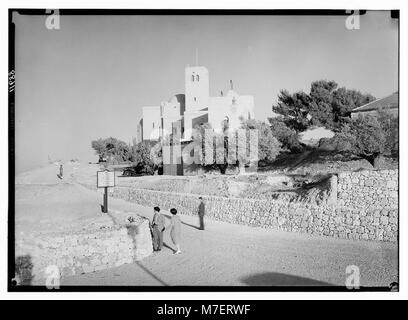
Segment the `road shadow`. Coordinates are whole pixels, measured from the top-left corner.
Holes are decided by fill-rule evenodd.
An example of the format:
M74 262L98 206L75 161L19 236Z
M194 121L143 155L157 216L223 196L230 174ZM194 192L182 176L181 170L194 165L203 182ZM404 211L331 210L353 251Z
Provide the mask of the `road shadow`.
M135 264L139 266L139 267L153 278L162 285L165 286L170 286L167 283L157 276L147 268L140 262L139 261L135 261Z
M271 272L263 272L265 273L260 273L241 278L241 281L247 285L252 286L278 286L282 287L289 286L326 286L333 286L332 284L308 278L285 274L281 273Z
M164 242L163 241L163 246L171 250L173 253L177 251L171 247L171 246Z
M181 223L184 225L194 228L198 230L200 230L199 226L197 226L190 224L187 223L182 221Z
M198 230L200 230L199 226L196 226L192 224L187 223L181 220L181 222L182 224L187 226L190 227L194 228ZM165 218L166 219L170 220L171 219L171 215L166 214L162 213L162 214Z
M15 279L13 280L13 284L16 285L27 286L31 285L32 281L34 277L32 273L33 268L34 266L33 264L31 255L27 254L28 255L17 256L15 262Z
M133 250L136 250L137 246L136 236L139 234L140 230L140 225L136 225L128 224L126 227L128 235L132 240L133 244ZM140 261L134 260L133 262L137 265L145 272L148 274L162 285L164 286L168 286L168 284L143 265ZM164 245L172 250L174 250L167 245L165 243Z

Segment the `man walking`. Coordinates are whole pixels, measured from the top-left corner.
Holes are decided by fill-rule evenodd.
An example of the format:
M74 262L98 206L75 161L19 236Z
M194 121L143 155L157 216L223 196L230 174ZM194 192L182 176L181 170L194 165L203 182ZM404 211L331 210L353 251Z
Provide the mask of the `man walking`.
M63 166L61 163L59 169L59 174L56 175L61 179L63 179Z
M163 233L165 229L164 222L164 218L160 213L160 208L156 206L155 208L154 206L154 214L152 222L153 243L153 247L154 251L159 251L162 249L163 245Z
M202 197L199 197L200 202L198 210L199 220L200 227L199 228L200 230L204 230L205 229L204 224L205 206L204 202Z

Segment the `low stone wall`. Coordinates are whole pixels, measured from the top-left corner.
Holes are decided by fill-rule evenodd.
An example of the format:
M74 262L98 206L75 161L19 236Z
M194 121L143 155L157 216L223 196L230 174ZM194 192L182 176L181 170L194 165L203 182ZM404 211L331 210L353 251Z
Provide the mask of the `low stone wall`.
M294 202L277 200L222 197L202 195L206 203L206 214L209 218L232 223L269 228L286 231L323 235L347 239L388 241L395 242L398 237L398 190L394 183L398 173L390 172L363 171L361 172L340 174L329 179L328 188L329 192L327 201L318 205L311 202ZM122 187L118 187L111 190L110 195L116 197L142 205L152 207L157 205L167 210L174 207L182 214L191 215L196 215L199 202L198 195L167 192ZM378 177L383 185L379 187L382 193L373 192L375 185L367 182ZM385 196L380 200L376 198L379 193Z
M105 229L95 230L81 231L77 233L59 233L35 236L32 243L28 243L16 248L16 257L21 256L29 256L33 267L31 273L34 277L32 285L45 285L45 279L49 273L57 267L61 277L97 271L140 260L148 256L152 253L152 242L148 219L144 219L140 225L132 224Z
M140 189L144 189L158 191L163 191L177 193L183 193L204 194L211 195L228 196L228 186L225 179L217 179L209 177L193 177L195 178L187 177L183 178L179 177L175 178L166 178L162 177L159 184L157 181L152 182L148 181L132 181L132 187Z
M226 222L253 226L272 227L282 230L289 231L302 231L307 232L320 231L310 222L315 221L318 226L317 220L322 219L325 213L334 209L332 206L315 206L315 205L262 200L255 199L229 198L201 195L205 199L206 207L206 216L212 219ZM174 207L182 214L189 215L197 215L197 211L199 203L198 195L192 194L184 194L120 187L111 192L111 196L116 197L145 206L153 207L157 205L164 209L168 210Z
M202 195L206 203L206 216L212 219L239 224L269 228L286 231L323 235L347 239L364 240L397 241L398 225L397 221L398 211L394 209L381 211L358 208L351 209L346 207L333 204L325 204L317 205L309 203L302 203L253 199L227 198ZM125 200L152 207L157 205L167 210L174 207L182 214L191 215L196 215L199 202L197 195L187 194L179 194L139 189L123 188L116 188L111 195ZM385 219L385 215L389 215L390 219Z
M398 238L398 170L383 170L379 171L365 170L364 171L340 173L330 177L324 185L325 190L320 191L323 201L298 201L294 198L285 200L281 197L277 199L266 197L256 199L227 197L201 194L206 202L206 215L213 219L232 223L271 228L280 230L330 236L348 239L385 241L396 242ZM199 202L197 194L179 193L123 187L110 188L110 195L116 197L142 205L152 207L157 205L165 209L177 208L180 213L188 215L196 215Z
M338 174L337 196L339 205L352 208L355 207L363 207L371 210L380 209L398 209L398 170L387 170L373 171L363 170L365 171L351 172L346 172Z

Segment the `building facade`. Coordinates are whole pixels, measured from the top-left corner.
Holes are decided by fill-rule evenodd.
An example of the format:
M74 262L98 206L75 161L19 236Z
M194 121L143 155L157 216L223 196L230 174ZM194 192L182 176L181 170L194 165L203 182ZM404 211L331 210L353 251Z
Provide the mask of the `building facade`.
M142 127L142 134L143 140L158 140L160 136L161 132L161 110L160 106L146 106L142 108L142 113L143 115L141 123Z
M369 115L374 116L378 115L378 111L384 111L388 112L394 116L394 117L398 117L399 113L399 93L395 91L394 93L383 98L375 100L369 103L356 108L351 111L351 118L355 119L359 117L360 115L363 116Z
M154 140L163 139L175 130L181 130L180 135L183 141L189 141L192 137L193 130L196 126L204 123L208 123L217 131L222 131L227 123L229 130L238 129L242 121L249 119L254 118L254 97L249 95L241 96L233 90L232 80L230 83L230 89L224 96L223 92L219 97L210 97L209 90L209 72L207 68L203 66L185 67L185 93L175 95L168 101L161 102L159 106L147 107L143 107L141 124L142 140Z

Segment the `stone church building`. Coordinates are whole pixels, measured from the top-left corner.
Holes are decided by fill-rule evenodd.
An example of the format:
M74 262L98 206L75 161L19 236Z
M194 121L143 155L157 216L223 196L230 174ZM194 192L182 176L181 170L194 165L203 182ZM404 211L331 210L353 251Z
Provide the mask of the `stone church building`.
M169 101L164 101L156 106L147 106L142 108L142 118L138 125L138 141L155 141L165 137L179 128L182 141L190 141L192 137L192 131L197 124L209 123L215 131L221 131L226 124L230 130L239 129L242 120L254 118L254 97L249 95L240 95L233 90L233 84L230 80L230 90L225 94L221 91L219 96L211 97L209 91L209 72L207 68L203 66L185 67L185 94L175 94Z

